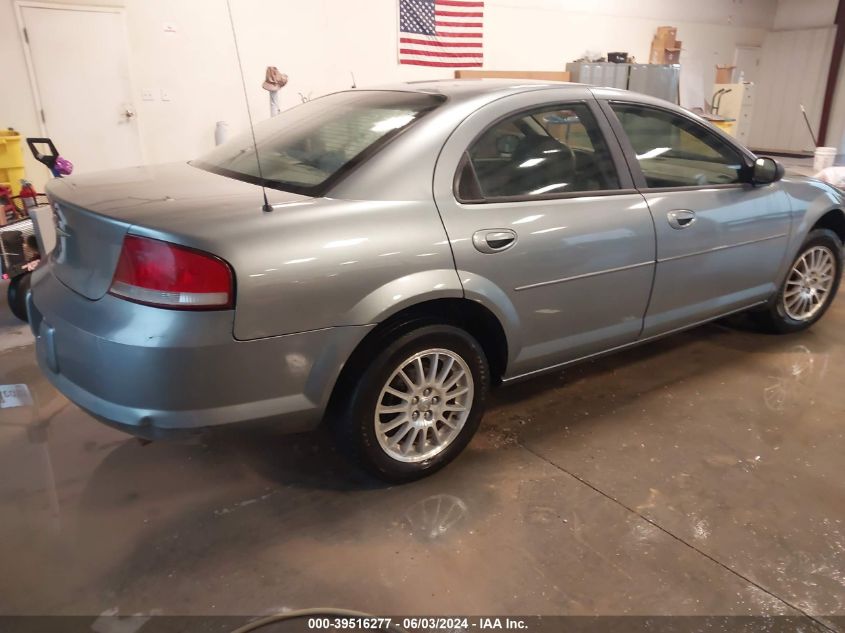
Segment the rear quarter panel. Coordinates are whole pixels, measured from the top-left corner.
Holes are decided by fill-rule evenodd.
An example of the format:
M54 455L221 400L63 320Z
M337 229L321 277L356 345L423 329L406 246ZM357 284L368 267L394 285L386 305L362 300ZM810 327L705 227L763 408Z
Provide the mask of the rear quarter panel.
M236 273L235 339L246 340L344 325L361 325L378 322L406 306L427 299L463 296L449 245L433 201L358 201L317 199L300 204L290 205L252 218L250 230L214 245L213 251L231 263Z

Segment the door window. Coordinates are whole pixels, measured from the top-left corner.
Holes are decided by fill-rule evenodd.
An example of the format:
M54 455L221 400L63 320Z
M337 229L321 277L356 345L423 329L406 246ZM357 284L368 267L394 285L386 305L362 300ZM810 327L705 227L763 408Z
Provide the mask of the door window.
M481 135L468 150L461 165L457 182L457 197L463 201L480 201L499 198L553 195L613 189L620 188L616 170L601 132L587 105L583 104L571 104L520 113L494 124Z
M702 186L743 182L744 162L740 153L716 135L690 119L667 111L633 104L612 103L611 105L632 145L649 188L665 187Z

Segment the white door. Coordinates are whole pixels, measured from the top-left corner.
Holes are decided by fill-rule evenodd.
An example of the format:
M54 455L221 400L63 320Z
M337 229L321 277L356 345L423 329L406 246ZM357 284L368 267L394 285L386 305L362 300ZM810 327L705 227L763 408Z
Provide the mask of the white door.
M758 81L760 63L762 54L761 47L757 46L738 46L735 48L734 65L736 67L735 74L735 79L738 83L741 74L744 81L754 83Z
M49 8L21 5L20 12L26 34L37 96L46 135L52 138L59 152L74 164L74 174L137 165L143 163L134 108L132 104L127 45L123 14L113 10L85 10L61 7Z

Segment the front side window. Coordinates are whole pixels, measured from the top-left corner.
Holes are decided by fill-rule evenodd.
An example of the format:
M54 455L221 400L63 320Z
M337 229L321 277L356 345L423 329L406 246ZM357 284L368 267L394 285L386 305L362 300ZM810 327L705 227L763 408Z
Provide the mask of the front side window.
M688 118L662 110L633 104L612 103L611 105L632 145L648 188L666 187L701 186L738 183L743 181L744 161L739 152L714 134Z
M479 137L467 151L458 179L458 198L473 202L493 198L535 196L618 189L619 183L616 171L600 130L588 107L581 103L523 112L494 124Z
M322 188L336 175L360 161L369 153L434 109L445 100L442 96L412 92L392 91L347 91L333 94L302 104L255 126L255 145L251 134L247 133L220 146L191 164L225 176L309 195L319 194Z

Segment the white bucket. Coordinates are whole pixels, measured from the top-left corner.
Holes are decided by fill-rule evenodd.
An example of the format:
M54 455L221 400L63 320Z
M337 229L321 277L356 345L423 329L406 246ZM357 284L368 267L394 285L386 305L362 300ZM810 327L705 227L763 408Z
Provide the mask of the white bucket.
M837 147L817 147L814 156L814 171L818 173L824 169L833 166L837 152Z
M228 125L226 121L219 121L216 123L214 137L215 141L215 145L218 146L226 142L228 138Z

